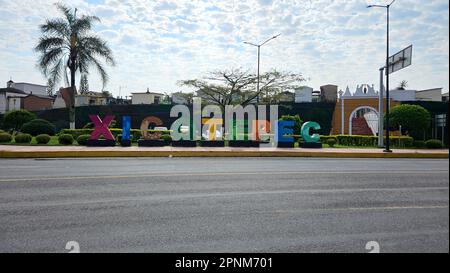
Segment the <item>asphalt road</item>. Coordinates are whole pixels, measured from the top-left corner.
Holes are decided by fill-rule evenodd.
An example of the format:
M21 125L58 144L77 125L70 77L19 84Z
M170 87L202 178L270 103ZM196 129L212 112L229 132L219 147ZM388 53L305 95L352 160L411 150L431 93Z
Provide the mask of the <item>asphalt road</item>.
M82 252L366 252L366 242L377 241L381 252L449 252L449 160L338 159L230 158L148 158L143 159L74 159L42 160L0 160L0 252L67 252L65 246L68 241L78 241Z

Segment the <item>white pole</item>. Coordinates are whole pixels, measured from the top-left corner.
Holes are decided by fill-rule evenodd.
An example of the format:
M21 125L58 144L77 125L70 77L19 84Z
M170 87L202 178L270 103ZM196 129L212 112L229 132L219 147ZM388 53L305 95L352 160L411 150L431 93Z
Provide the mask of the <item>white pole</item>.
M380 76L379 105L379 125L378 123L379 133L378 146L381 148L385 147L384 146L384 105L384 82L383 84L384 76L384 71L385 67L381 68L380 69Z
M341 99L341 134L344 135L345 133L345 118L344 113L345 115L344 106L344 97L342 94Z

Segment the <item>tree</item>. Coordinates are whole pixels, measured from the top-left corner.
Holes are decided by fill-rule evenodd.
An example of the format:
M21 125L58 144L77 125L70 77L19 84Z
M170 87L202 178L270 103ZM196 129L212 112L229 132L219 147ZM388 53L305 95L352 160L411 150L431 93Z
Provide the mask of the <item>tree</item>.
M419 135L425 130L429 128L431 123L431 115L426 109L421 106L417 105L412 105L404 104L395 107L391 109L390 114L390 125L394 128L402 128L402 132L406 132L410 135Z
M108 91L102 91L102 93L103 97L107 98L111 98L114 96Z
M80 92L81 94L85 94L89 92L89 87L88 78L86 74L82 74L80 80Z
M24 124L36 119L36 115L26 110L12 110L14 111L7 112L4 118L4 127L7 129L11 129L14 131L18 131Z
M90 33L94 22L100 22L99 17L84 15L78 18L76 14L77 8L72 13L71 9L61 4L57 4L57 8L63 14L62 18L48 19L40 28L42 35L34 50L39 53L38 65L44 75L52 80L55 84L59 82L63 76L68 85L69 81L67 74L68 69L70 73L71 100L69 114L70 124L71 128L75 128L75 112L76 76L77 72L88 74L91 66L95 68L100 75L104 86L105 86L108 80L108 75L105 70L103 61L107 64L111 65L115 64L112 53L106 42L97 36Z
M48 79L47 86L47 95L49 96L53 96L53 93L55 88L55 84L52 79Z
M267 102L270 102L270 98L284 90L297 88L304 79L301 75L292 73L284 73L274 70L265 73L260 76L260 91L256 92L257 76L240 69L232 69L228 70L210 72L208 77L201 79L187 80L179 82L179 85L195 88L200 94L202 98L220 106L223 110L226 105L240 105L245 106L251 103L259 96L266 95L262 98Z
M405 80L404 80L400 82L397 88L399 90L405 90L408 86L408 82Z

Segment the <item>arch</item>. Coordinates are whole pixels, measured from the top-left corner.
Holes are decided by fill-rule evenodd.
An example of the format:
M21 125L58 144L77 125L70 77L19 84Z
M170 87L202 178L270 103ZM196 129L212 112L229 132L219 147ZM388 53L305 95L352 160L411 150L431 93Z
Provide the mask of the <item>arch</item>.
M349 135L352 135L353 127L353 119L356 114L359 110L368 109L372 111L377 115L378 123L380 122L379 117L379 111L373 107L369 106L362 106L355 108L351 114L350 113L349 122Z

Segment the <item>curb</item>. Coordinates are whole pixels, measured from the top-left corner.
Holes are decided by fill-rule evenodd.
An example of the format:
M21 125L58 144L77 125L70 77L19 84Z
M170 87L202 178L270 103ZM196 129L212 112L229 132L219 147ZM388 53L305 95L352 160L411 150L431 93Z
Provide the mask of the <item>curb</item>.
M279 151L46 151L40 152L6 151L0 151L0 158L61 158L103 158L126 157L213 157L300 157L309 158L313 157L318 158L413 158L436 159L449 159L449 153L374 153L352 152L347 153L337 152L301 152Z

